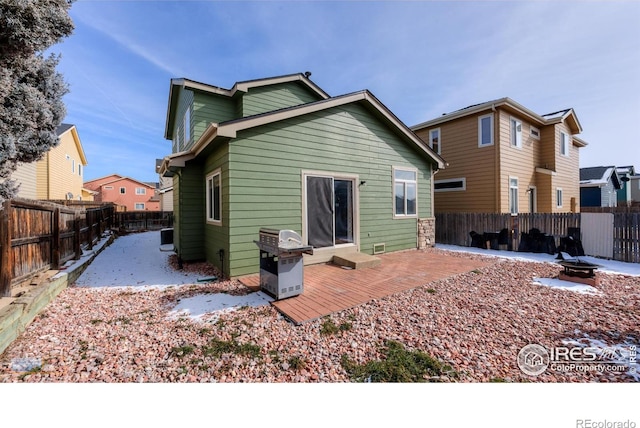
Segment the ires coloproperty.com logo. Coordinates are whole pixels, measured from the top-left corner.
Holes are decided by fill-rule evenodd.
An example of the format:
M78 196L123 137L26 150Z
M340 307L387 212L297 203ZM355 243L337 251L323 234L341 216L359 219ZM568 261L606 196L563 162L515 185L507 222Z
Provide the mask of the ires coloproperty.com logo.
M547 348L539 344L530 344L523 347L518 354L517 363L522 372L530 376L537 376L548 370L559 372L588 372L611 373L623 373L628 371L632 376L636 376L636 345L629 345L627 351L617 347L603 347L563 346Z

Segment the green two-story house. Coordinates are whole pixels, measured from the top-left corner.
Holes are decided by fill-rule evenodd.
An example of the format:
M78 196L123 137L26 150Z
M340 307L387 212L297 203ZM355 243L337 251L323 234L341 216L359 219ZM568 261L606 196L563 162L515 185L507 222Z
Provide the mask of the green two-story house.
M171 79L165 137L172 142L172 154L163 159L160 169L161 175L173 177L174 201L174 243L177 254L184 261L207 260L220 268L225 275L233 277L259 272L259 250L255 244L261 227L296 230L314 250L314 255L305 255L305 264L330 261L334 255L349 252L376 253L418 248L434 243L433 224L433 175L445 162L376 98L366 90L332 98L309 79L309 72L235 83L230 90L185 79Z

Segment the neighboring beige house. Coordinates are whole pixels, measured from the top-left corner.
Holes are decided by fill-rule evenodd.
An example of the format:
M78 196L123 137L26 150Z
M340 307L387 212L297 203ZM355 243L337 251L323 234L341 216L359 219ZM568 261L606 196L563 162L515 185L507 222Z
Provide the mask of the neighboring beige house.
M165 211L173 211L173 177L164 177L160 172L162 165L163 159L156 159L156 172L158 172L159 178L159 182L158 197L160 201L160 210Z
M451 212L477 212L516 213L545 212L549 213L568 212L579 212L580 204L579 149L588 144L577 137L582 128L572 108L544 115L539 115L508 98L501 98L455 111L417 125L411 128L419 137L444 158L448 165L445 169L438 171L434 178L434 201L436 213Z
M59 144L47 152L41 160L31 163L21 164L11 176L20 183L18 196L24 198L46 200L63 200L68 199L93 201L93 192L83 188L83 175L87 160L75 125L69 124L61 124L56 130L59 140Z

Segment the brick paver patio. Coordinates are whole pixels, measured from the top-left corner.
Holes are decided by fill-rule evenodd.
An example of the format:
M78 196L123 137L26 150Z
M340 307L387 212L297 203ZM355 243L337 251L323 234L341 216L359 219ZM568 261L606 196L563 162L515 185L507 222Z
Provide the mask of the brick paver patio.
M378 256L383 261L379 267L353 270L347 269L331 264L304 266L304 287L303 294L271 303L276 309L296 324L300 324L389 295L428 284L434 281L487 266L494 262L482 260L475 260L426 251L412 250L385 254ZM243 284L254 289L259 288L259 274L239 279Z

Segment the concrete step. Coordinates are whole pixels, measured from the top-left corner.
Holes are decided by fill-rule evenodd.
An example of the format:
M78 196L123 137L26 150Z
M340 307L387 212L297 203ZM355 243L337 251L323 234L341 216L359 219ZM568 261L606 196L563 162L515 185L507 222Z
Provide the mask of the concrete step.
M347 267L353 269L359 269L375 267L381 265L381 260L374 256L362 253L356 252L346 254L338 255L334 255L332 261L336 265Z

